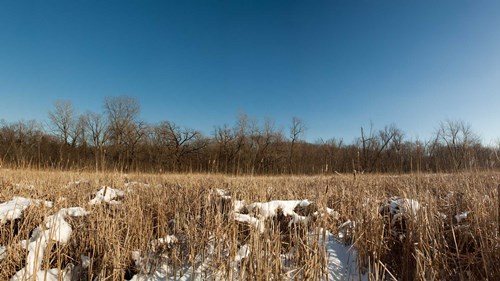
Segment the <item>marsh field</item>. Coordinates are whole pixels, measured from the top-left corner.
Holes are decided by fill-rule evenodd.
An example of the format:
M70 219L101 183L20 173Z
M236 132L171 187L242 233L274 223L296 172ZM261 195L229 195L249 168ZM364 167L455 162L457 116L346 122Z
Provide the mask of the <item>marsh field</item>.
M330 176L234 176L199 174L135 174L16 170L2 169L0 173L0 280L500 280L500 245L497 186L500 182L500 174L492 172L445 174L373 175L338 174Z

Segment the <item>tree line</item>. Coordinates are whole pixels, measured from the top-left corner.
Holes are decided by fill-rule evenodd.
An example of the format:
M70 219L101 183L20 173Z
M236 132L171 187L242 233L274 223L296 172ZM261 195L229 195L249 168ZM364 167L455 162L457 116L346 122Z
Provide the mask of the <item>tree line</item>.
M214 127L213 132L208 136L195 129L184 127L167 120L152 124L145 123L139 118L140 104L136 99L125 96L105 98L103 112L86 112L78 115L70 101L57 101L48 115L49 123L44 125L36 121L0 122L0 165L16 168L57 169L75 169L100 171L185 172L239 174L327 174L360 172L391 173L430 172L452 172L456 171L498 169L500 165L500 148L483 145L470 126L463 121L447 120L440 123L432 138L423 141L407 139L403 131L393 124L376 130L373 125L360 128L360 135L351 143L346 143L341 139L318 140L313 143L304 141L305 126L301 118L293 117L286 129L278 128L272 120L266 119L262 124L244 114L240 114L234 123Z

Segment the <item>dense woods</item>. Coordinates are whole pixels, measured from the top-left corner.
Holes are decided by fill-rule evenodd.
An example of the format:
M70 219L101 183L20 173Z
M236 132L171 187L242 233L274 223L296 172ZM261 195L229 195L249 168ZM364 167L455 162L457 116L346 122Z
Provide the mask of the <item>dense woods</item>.
M56 101L48 116L48 124L37 121L0 122L0 166L17 168L94 170L99 171L188 172L240 174L325 174L363 172L391 173L428 172L449 172L467 170L483 170L500 168L499 147L485 147L471 127L462 121L448 120L439 123L431 139L425 140L411 140L406 138L403 130L393 125L377 129L372 125L360 128L359 137L351 143L346 143L341 139L319 140L313 143L304 141L305 126L301 118L293 117L285 128L277 127L272 120L267 119L260 123L244 114L239 115L234 123L215 126L210 135L205 135L195 129L187 128L168 120L149 125L140 119L140 105L137 100L124 96L105 98L103 112L86 112L78 115L70 101Z

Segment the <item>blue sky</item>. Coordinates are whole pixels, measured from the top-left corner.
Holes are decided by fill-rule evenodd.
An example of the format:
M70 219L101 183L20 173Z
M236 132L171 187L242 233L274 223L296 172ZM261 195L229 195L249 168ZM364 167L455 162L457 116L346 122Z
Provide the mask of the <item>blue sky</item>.
M468 122L487 144L500 136L500 1L204 1L53 1L0 1L0 119L11 121L35 119L44 121L55 100L70 100L80 113L87 110L102 111L104 96L128 95L138 99L142 107L141 118L151 123L166 120L211 134L215 125L234 124L238 114L244 113L261 121L265 118L272 118L278 127L286 129L293 115L301 118L307 126L306 139L312 141L321 138L343 138L349 142L359 135L360 126L368 127L371 121L377 129L393 123L405 131L408 138L428 139L440 122L446 119L460 119Z

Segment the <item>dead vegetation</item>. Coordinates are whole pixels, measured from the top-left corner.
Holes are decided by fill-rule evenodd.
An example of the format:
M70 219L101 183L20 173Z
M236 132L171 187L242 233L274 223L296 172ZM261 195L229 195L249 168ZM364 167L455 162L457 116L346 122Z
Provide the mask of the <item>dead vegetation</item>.
M91 212L85 217L67 218L73 229L70 242L64 245L52 242L43 259L42 270L57 268L62 271L70 264L81 268L73 273L73 280L128 280L137 274L151 274L168 262L167 280L186 276L188 264L201 279L244 280L281 280L285 279L328 280L327 256L322 245L320 229L338 234L338 239L356 249L360 269L373 280L395 279L400 280L500 280L500 247L497 185L500 181L500 175L493 173L477 173L389 176L369 175L322 177L281 176L277 177L235 177L212 175L93 174L89 173L0 170L0 203L10 200L15 196L52 201L53 207L30 205L19 218L0 225L0 246L7 246L7 254L0 262L0 280L8 280L25 265L27 250L21 247L21 241L29 239L32 232L47 217L61 208L80 206ZM306 224L296 222L280 208L274 216L261 219L265 227L260 228L246 221L233 219L235 214L245 215L254 219L261 218L262 210L250 208L251 203L308 199L312 204L305 206L298 205L292 210L301 218L307 218ZM120 203L88 205L103 185L125 191ZM88 267L82 267L82 256L89 257ZM235 203L242 205L235 212ZM414 202L418 202L418 208L412 208Z

